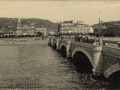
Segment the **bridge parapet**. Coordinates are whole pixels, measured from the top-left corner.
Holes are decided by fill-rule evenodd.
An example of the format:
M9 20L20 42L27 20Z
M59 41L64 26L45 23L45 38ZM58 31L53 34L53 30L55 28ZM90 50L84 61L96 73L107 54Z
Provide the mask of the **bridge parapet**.
M93 48L93 44L91 43L86 43L73 41L72 40L71 45L77 46L81 46L87 48Z
M106 45L113 44L117 44L119 49L120 47L120 41L113 41L107 40L103 40L103 45L105 46Z
M103 47L103 52L102 50L103 54L104 54L115 57L119 57L120 59L120 49L118 48L105 47Z
M93 74L99 76L100 74L104 74L104 75L107 79L112 73L117 71L120 70L120 48L115 48L104 46L100 46L96 44L88 43L81 42L71 41L67 39L51 38L49 42L50 44L51 42L51 46L54 45L56 45L56 49L58 50L65 51L67 57L72 57L72 58L78 55L81 57L79 58L77 56L77 59L85 61L86 58L84 59L81 58L82 56L85 57L87 57L87 60L90 61L90 62L93 67L91 70L93 71Z
M71 41L69 40L63 39L59 39L60 42L66 43L67 41Z
M103 62L104 62L102 66L104 66L104 76L107 78L113 73L117 71L120 71L120 64L119 66L120 62L120 49L118 48L104 47L103 48L103 52L102 50L103 54L104 58L103 56Z
M113 41L108 40L104 40L101 42L106 43L117 44L119 43L117 42L120 42L120 41Z
M70 52L71 52L76 48L84 48L88 53L89 51L89 53L93 58L92 48L93 50L93 44L89 43L85 43L81 42L72 41L70 47Z

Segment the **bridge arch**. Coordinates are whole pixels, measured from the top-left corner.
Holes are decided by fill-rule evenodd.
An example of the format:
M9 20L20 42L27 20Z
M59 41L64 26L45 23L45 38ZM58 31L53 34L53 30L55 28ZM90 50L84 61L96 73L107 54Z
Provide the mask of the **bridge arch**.
M56 42L54 42L53 48L57 49L55 48L57 48Z
M105 70L104 75L104 76L110 80L111 81L113 81L120 80L120 64L119 63L115 63L117 64L112 65L108 68Z
M67 48L66 44L62 43L60 46L60 51L63 47Z
M66 57L67 55L67 48L65 44L61 44L60 46L60 50L63 57Z
M93 66L94 68L94 63L92 58L88 52L82 48L75 48L72 53L73 63L75 66L81 69L85 69L83 70L86 71L92 72Z

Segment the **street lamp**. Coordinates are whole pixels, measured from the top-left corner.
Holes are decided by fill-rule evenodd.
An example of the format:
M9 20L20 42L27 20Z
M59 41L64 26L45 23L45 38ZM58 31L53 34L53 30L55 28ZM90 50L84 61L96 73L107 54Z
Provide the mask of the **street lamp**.
M103 31L105 28L105 26L102 26L102 42L103 40Z

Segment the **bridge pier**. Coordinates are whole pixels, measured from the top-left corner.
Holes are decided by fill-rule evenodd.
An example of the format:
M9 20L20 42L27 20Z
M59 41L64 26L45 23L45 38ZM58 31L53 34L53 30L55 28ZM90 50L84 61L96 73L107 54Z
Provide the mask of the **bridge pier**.
M48 45L51 46L51 37L48 42Z
M70 53L69 48L70 50L70 45L71 41L67 41L66 44L67 53L66 54L67 58L70 57Z
M59 39L57 39L56 42L56 49L59 50Z
M103 72L103 68L102 64L103 62L102 50L102 46L93 45L93 58L94 62L93 73L94 76L100 76Z
M120 75L119 71L120 69L120 65L117 65L120 63L120 53L119 55L120 51L120 42L117 42L118 46L118 48L116 48L106 47L105 45L109 44L109 42L105 42L99 43L99 46L97 42L92 43L94 44L89 43L85 43L81 41L83 40L81 38L80 42L72 42L68 40L63 39L51 38L50 39L48 43L52 47L56 46L55 47L56 49L61 51L63 56L68 57L66 58L71 57L73 58L73 62L75 66L79 67L84 70L89 71L90 69L90 73L94 73L92 74L93 78L100 79L101 76L104 76L101 79L104 77L108 78L110 77L114 78L113 77L117 78L116 77L115 75ZM116 64L117 62L118 64Z
M120 42L118 42L118 48L120 48Z
M54 46L53 39L52 37L51 39L51 46L53 47Z

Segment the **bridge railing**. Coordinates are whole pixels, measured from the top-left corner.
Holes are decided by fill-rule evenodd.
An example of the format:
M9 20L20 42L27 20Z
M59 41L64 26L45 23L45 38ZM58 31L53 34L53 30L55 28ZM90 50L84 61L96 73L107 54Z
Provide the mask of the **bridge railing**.
M114 44L118 44L118 42L120 42L120 41L114 41L103 40L103 43L109 43Z
M120 41L112 41L104 40L102 41L104 46L107 45L112 44L117 45L118 48L120 48Z
M71 40L63 39L59 39L60 43L61 42L67 43L65 42L69 41Z
M86 43L74 41L72 41L71 44L72 45L85 47L89 48L93 48L93 44L91 43Z
M102 50L103 53L111 56L120 58L120 48L116 48L108 47L103 47L103 52Z

